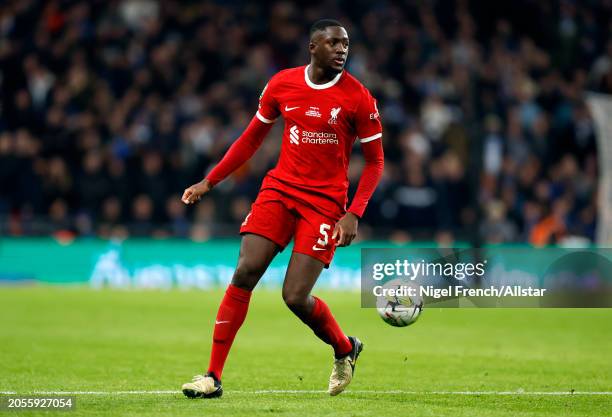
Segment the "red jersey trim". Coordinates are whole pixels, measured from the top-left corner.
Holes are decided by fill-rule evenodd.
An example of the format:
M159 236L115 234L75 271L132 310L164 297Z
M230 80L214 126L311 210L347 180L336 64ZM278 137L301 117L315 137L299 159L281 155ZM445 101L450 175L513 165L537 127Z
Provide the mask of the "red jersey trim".
M275 119L268 119L263 116L258 110L256 113L256 117L262 122L268 124L274 123L277 120Z
M362 143L366 143L377 139L382 137L382 132L365 138L359 138L360 142Z

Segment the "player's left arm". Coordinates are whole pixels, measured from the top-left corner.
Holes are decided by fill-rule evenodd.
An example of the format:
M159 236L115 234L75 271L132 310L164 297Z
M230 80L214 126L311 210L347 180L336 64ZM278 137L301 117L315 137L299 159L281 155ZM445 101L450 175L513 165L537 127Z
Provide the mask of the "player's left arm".
M376 102L366 89L356 112L355 121L357 134L360 141L365 161L365 165L355 195L347 212L337 223L334 230L333 237L337 246L348 246L356 236L359 220L365 211L366 207L380 180L384 167L384 155L382 143L382 127Z

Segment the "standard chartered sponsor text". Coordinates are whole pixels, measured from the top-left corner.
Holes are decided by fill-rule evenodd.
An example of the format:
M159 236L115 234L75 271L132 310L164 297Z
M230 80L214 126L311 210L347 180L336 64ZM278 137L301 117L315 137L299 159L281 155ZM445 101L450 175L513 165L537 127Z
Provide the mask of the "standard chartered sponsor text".
M320 132L302 131L302 143L317 144L339 144L336 133L328 132Z

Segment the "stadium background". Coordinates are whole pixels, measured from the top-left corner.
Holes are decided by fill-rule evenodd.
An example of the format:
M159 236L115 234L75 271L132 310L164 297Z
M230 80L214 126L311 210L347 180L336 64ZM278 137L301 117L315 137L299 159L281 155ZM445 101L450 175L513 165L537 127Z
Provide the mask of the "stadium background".
M446 245L458 240L474 243L526 242L539 245L559 243L570 236L593 242L597 219L597 162L593 123L582 96L585 90L612 93L610 23L612 8L608 1L523 1L494 4L484 1L366 2L227 2L129 0L121 1L9 1L0 4L0 66L2 99L0 117L0 233L10 236L182 237L200 241L234 235L257 192L263 175L276 162L282 122L278 124L252 160L193 209L184 207L178 199L184 188L202 178L240 133L254 113L258 95L270 76L281 69L307 63L307 31L310 23L323 16L334 16L345 24L352 40L348 68L377 96L385 127L386 173L360 225L360 238L396 241L433 240ZM356 146L349 176L354 188L363 164Z

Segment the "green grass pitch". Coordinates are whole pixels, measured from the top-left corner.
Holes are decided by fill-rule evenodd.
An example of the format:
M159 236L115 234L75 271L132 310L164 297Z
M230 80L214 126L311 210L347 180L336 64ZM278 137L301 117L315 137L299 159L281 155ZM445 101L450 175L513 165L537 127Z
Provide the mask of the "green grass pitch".
M418 323L408 328L394 328L383 323L373 309L361 309L357 293L317 292L325 299L347 333L361 338L366 343L352 384L345 393L333 398L324 393L332 364L331 348L318 340L282 303L280 291L255 290L247 320L238 335L223 375L225 394L220 400L188 400L179 391L180 385L204 370L208 361L212 324L222 291L94 291L86 288L46 287L0 288L0 391L23 393L47 391L94 391L98 393L77 394L76 410L66 415L109 416L432 416L612 416L612 309L448 309L426 308ZM138 395L121 391L149 391ZM18 415L37 415L33 411ZM577 394L561 395L574 390ZM52 411L37 414L54 415Z

